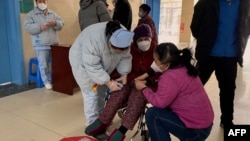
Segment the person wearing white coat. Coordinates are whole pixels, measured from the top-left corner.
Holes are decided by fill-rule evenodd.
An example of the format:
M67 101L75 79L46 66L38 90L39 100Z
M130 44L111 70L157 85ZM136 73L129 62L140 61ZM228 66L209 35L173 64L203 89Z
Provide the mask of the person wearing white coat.
M28 12L24 20L24 28L30 35L32 43L32 46L35 52L36 52L36 56L38 60L39 68L41 76L41 78L46 89L52 89L51 81L51 73L49 65L49 60L51 60L51 45L54 45L59 43L57 32L63 29L64 23L64 22L61 17L57 15L54 11L50 10L47 5L47 0L37 0L35 1L37 6L32 10Z
M111 21L94 24L89 26L81 32L74 42L70 49L69 54L69 59L72 69L73 74L81 90L83 96L84 108L84 112L86 119L86 126L92 123L98 118L104 107L105 99L104 101L105 93L101 90L108 87L112 91L121 90L121 85L126 84L126 79L127 74L131 71L132 64L131 63L132 57L130 53L130 46L134 33L127 30L121 27L121 24L117 21ZM111 80L110 74L116 69L121 76L121 77L115 80Z

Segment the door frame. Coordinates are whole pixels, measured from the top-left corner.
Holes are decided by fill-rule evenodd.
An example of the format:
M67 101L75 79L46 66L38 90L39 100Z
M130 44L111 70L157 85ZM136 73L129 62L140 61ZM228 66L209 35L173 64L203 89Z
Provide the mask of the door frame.
M151 12L149 14L153 19L155 23L156 29L156 31L159 35L159 28L160 14L160 6L161 0L146 0L146 4L148 4L151 8Z

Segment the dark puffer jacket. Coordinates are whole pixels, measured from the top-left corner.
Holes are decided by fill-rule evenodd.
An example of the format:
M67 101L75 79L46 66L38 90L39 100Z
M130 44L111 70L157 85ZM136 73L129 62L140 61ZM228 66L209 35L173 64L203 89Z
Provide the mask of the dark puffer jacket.
M113 16L113 20L117 20L129 30L131 30L132 18L132 10L129 2L127 1L129 0L118 0L115 5L115 7Z
M197 40L197 45L195 51L195 56L197 60L203 60L209 57L211 50L214 46L217 35L219 20L219 0L199 0L196 5L195 4L193 18L191 24L191 30L193 35ZM239 45L238 52L238 62L241 67L243 66L243 56L246 46L250 32L250 1L248 0L240 0L239 14L239 18L237 28L238 35L237 40Z
M108 9L107 7L108 5L105 0L80 0L80 9L78 15L79 22L81 30L82 30L88 26L92 24L98 23L101 22L111 21L112 20Z

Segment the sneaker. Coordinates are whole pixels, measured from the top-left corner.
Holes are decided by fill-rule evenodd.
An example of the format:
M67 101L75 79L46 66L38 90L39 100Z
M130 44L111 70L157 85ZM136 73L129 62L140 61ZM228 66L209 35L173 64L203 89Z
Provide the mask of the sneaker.
M108 141L124 141L125 137L125 135L121 133L118 129L115 129L110 135L107 140Z
M49 82L48 84L45 84L45 88L49 90L53 89L52 88L52 86Z
M98 118L97 120L88 126L87 127L85 130L85 133L88 135L92 136L96 136L102 134L104 134L106 132L107 126L107 125L102 123Z

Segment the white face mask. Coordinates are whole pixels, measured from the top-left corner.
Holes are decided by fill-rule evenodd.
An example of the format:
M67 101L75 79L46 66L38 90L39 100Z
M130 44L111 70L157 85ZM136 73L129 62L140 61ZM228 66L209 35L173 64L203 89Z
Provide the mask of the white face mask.
M151 41L147 40L143 41L141 41L137 43L139 49L143 51L148 51L150 47L151 43Z
M111 55L118 55L120 53L117 52L112 48L110 42L108 45L110 52Z
M110 50L110 54L113 55L119 55L119 53L115 51L115 50L111 48Z
M38 3L37 5L40 10L44 10L47 9L47 5L44 3Z
M162 68L158 68L160 67L156 65L155 61L153 61L152 65L151 63L151 68L156 72L161 72L162 74L163 70L160 69Z

